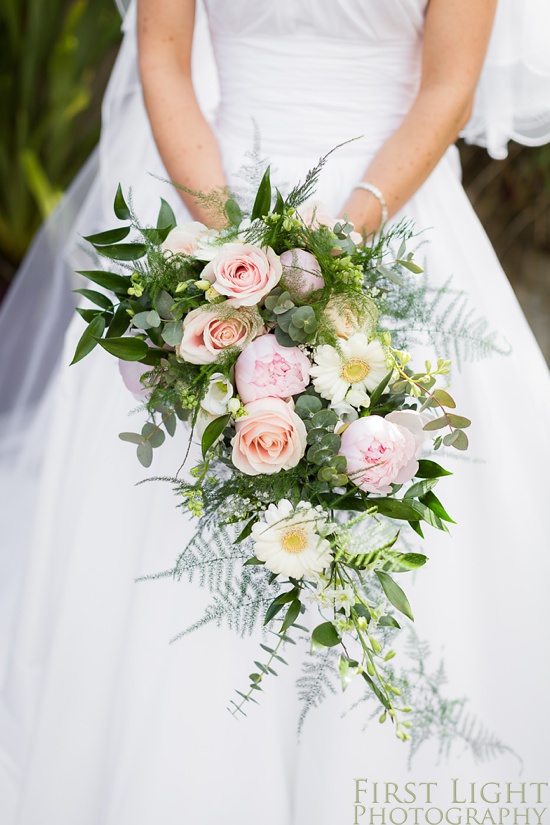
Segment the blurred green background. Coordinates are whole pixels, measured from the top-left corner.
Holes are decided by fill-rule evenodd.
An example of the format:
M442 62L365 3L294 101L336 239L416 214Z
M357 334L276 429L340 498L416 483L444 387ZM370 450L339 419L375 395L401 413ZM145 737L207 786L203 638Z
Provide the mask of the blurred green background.
M98 139L101 99L120 39L120 18L113 0L0 0L0 254L0 297L6 290L40 222L50 213ZM469 195L497 251L550 364L550 147L527 149L512 145L508 159L496 163L477 147L461 146L465 185Z

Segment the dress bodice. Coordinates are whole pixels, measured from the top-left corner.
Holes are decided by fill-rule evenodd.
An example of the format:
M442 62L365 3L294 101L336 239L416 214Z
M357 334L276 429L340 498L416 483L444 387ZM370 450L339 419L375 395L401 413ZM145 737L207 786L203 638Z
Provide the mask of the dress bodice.
M242 142L258 126L263 148L269 153L314 155L324 152L340 142L359 136L364 138L343 148L346 153L362 153L378 146L398 126L414 99L420 76L422 33L426 0L247 0L207 0L206 4L219 76L221 96L217 125L221 134Z

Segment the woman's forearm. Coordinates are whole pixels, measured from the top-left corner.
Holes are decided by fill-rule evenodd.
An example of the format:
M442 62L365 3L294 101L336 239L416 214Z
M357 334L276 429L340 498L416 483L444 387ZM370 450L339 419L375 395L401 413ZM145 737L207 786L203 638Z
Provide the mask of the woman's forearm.
M420 91L410 111L399 128L382 147L365 172L364 180L378 187L386 200L390 217L402 208L428 177L468 120L476 88L488 45L498 0L428 0L423 47ZM345 209L351 220L369 233L379 228L382 214L381 205L373 194L363 190L353 190Z
M429 176L448 148L454 142L469 116L468 100L449 99L449 90L443 87L421 91L411 110L395 133L385 142L368 167L362 179L380 188L386 201L390 218L400 210ZM374 195L362 189L354 189L345 207L345 211L357 227L364 227L367 233L377 230L381 224L382 210L381 205Z
M200 109L194 91L191 72L191 52L195 14L195 0L138 0L138 13L139 65L146 107L156 144L167 171L172 181L194 191L205 193L227 186L219 149L214 135ZM212 226L220 222L220 216L212 214L191 195L179 189L182 198L194 218Z
M203 115L184 75L172 69L164 71L160 67L158 72L149 69L144 87L145 102L153 133L159 152L171 180L191 190L206 193L226 185L219 149L213 133ZM216 216L210 213L190 194L179 190L181 196L194 218L210 225L216 222Z

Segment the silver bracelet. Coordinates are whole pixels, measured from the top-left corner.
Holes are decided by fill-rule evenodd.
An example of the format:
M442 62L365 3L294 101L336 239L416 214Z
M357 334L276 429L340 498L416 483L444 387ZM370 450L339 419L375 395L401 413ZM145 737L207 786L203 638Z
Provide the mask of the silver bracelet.
M385 199L380 189L373 184L361 181L355 185L354 189L362 189L369 192L376 197L376 199L380 202L382 210L382 216L380 228L382 230L388 219L388 207Z

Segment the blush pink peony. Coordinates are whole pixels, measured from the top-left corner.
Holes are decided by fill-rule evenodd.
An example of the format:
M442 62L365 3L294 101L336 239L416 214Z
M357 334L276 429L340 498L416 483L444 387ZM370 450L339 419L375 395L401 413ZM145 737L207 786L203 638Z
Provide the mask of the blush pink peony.
M286 286L295 294L302 297L325 286L325 282L322 274L320 265L314 255L302 249L297 248L286 251L279 257L283 268L283 273L282 278Z
M175 227L168 235L164 242L161 245L161 249L172 254L179 254L192 255L198 249L200 238L209 231L204 224L196 221L192 221Z
M204 269L201 277L211 283L218 293L233 299L235 306L250 306L258 304L279 282L282 272L282 266L279 258L271 248L262 249L250 244L229 243L224 245L216 257Z
M134 396L138 401L146 401L149 397L151 393L151 389L145 387L141 381L142 376L146 373L151 371L152 367L135 361L128 361L119 359L119 372L126 387Z
M264 329L261 317L255 308L239 308L234 306L228 311L229 300L217 309L205 309L199 308L191 311L185 318L183 324L183 337L176 349L178 356L189 363L204 365L214 362L224 350L233 347L241 349Z
M309 382L310 361L298 347L285 347L279 344L273 334L266 334L248 344L240 354L235 367L235 379L239 395L245 403L269 396L287 398L304 391Z
M391 492L391 484L402 484L412 479L418 469L418 458L421 450L423 417L413 411L404 411L390 414L385 418L375 415L364 417L352 422L342 434L340 453L347 458L347 471L351 481L367 493L386 494Z
M233 450L232 459L235 466L247 475L272 474L295 467L300 461L305 453L307 432L304 423L294 411L292 403L287 403L278 398L267 397L245 404L246 415L238 419L235 424L236 434L232 441Z

